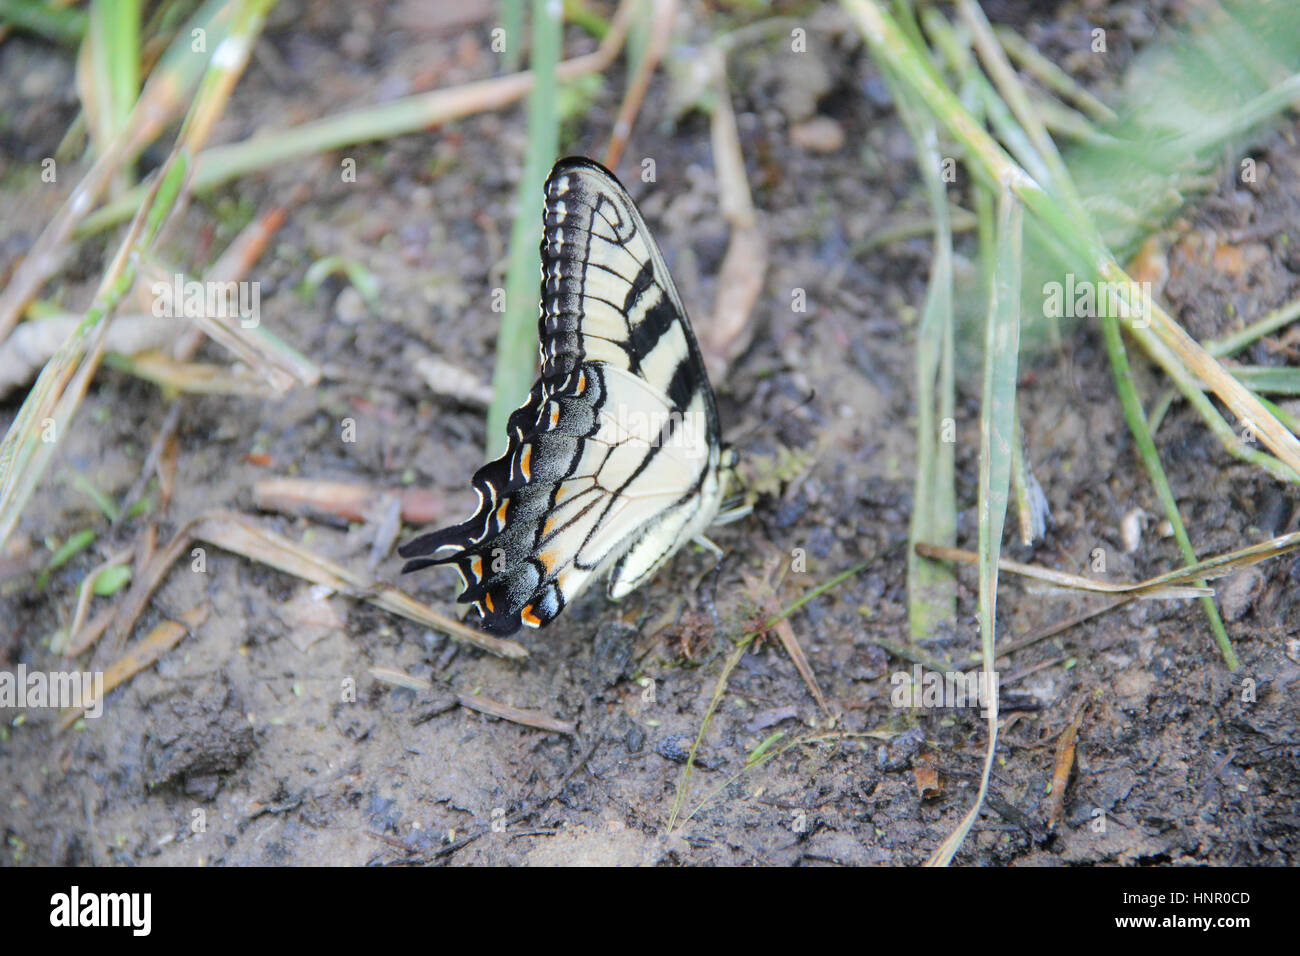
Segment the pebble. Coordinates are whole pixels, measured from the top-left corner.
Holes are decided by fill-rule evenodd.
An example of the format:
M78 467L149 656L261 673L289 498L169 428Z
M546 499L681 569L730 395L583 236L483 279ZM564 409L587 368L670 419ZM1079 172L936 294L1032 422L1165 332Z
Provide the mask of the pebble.
M844 146L845 136L843 128L836 120L825 116L818 116L795 124L790 127L790 139L795 146L808 152L825 154L839 151Z
M336 299L334 308L335 316L339 321L348 324L355 324L369 318L369 310L359 292L353 287L349 286L341 291Z

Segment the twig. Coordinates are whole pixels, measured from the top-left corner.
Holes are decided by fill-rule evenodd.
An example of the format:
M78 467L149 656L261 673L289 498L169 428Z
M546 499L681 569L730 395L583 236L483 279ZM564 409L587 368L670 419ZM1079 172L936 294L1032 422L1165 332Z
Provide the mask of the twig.
M765 281L768 258L766 237L759 225L748 183L726 72L725 57L716 46L708 53L716 91L716 101L711 121L711 141L719 187L721 211L731 226L731 236L718 277L716 297L710 323L702 330L702 344L712 381L724 380L728 365L747 348L753 336L752 315Z
M634 121L644 99L651 78L667 47L677 9L677 0L655 0L651 37L646 46L636 74L626 91L604 155L604 165L611 170L616 168L627 143Z
M575 725L571 722L552 717L536 709L520 708L480 694L467 694L456 692L456 699L460 706L518 724L542 730L572 735L577 731ZM435 685L429 681L388 667L372 667L369 672L377 679L395 685L418 691L432 691Z
M1058 739L1055 755L1051 797L1049 803L1049 815L1047 824L1049 831L1055 829L1063 814L1066 791L1075 760L1077 737L1088 706L1088 700L1086 697L1076 710L1075 715Z

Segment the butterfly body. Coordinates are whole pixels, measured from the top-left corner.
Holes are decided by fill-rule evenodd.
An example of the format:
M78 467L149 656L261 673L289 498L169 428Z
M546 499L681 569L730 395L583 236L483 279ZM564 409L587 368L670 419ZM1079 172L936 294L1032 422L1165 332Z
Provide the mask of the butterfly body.
M685 542L702 533L718 514L733 453L722 445L713 393L683 306L661 254L630 197L612 174L589 159L571 158L558 162L546 181L539 328L540 377L507 422L507 446L502 456L484 465L471 480L480 502L466 522L419 537L400 548L407 571L441 563L456 566L466 587L458 600L475 606L487 631L507 635L522 626L543 627L594 580L608 573L610 597L621 598L651 577Z

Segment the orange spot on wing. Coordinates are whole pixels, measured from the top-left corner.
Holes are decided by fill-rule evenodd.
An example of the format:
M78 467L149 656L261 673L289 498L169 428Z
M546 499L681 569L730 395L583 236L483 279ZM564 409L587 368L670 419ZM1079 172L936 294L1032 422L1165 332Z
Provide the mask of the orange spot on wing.
M531 459L532 449L531 444L523 446L520 458L520 469L525 481L531 481Z
M506 523L506 519L508 511L509 501L508 498L503 500L496 513L497 522L499 527L504 527Z
M545 569L548 575L553 571L557 561L557 556L554 552L543 551L538 553L538 559Z
M549 535L558 519L553 516L546 519L543 525L542 532L543 536Z
M481 557L477 555L473 555L470 559L470 569L476 581L482 576L482 561Z
M524 607L520 613L521 620L527 625L535 628L542 626L542 621L536 615L533 609L533 605L529 604Z
M575 394L580 395L585 392L587 385L585 374L585 370L580 370L580 373L576 389Z
M486 606L489 612L494 612L495 608L490 593L484 593L483 602Z
M558 403L551 402L550 406L549 427L552 431L557 427L560 413L560 409Z
M556 488L553 497L553 503L558 504L562 498L566 495L565 487L566 487L565 483L561 483Z

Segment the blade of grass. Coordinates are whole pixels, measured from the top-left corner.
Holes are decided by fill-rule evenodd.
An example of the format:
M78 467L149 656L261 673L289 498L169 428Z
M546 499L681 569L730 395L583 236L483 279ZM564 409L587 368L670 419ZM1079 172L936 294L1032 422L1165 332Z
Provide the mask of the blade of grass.
M1232 368L1233 375L1245 385L1260 393L1288 395L1300 395L1300 367L1290 366L1237 366Z
M971 33L984 63L1050 173L1052 190L1063 204L1066 214L1078 221L1090 222L1066 165L1029 101L981 9L971 0L958 0L958 10ZM1127 423L1188 564L1197 561L1149 431L1130 373L1116 315L1112 309L1102 307L1099 311L1108 356ZM1202 600L1212 631L1229 668L1235 670L1238 663L1212 598L1207 596ZM1223 371L1216 361L1202 350L1205 361ZM1184 362L1195 357L1179 353ZM1125 275L1126 292L1132 291Z
M1065 202L1048 192L1015 163L934 74L926 59L913 47L893 19L871 0L840 0L857 23L877 60L890 64L942 122L972 160L972 169L984 182L1012 188L1028 210L1071 250L1089 263L1092 272L1118 290L1134 284L1110 252L1091 218L1072 215ZM1174 363L1202 378L1241 421L1252 422L1264 442L1296 480L1300 482L1300 440L1282 425L1253 394L1234 379L1155 302L1146 309L1133 312L1132 330L1138 342L1169 372L1156 346L1161 345L1175 356ZM1225 441L1225 445L1235 454L1241 451ZM1206 416L1204 405L1197 409Z
M205 601L182 614L179 620L165 620L157 626L144 638L128 647L103 673L102 692L105 696L115 688L141 671L151 666L188 634L193 632L205 622L211 610L210 604ZM60 713L59 727L61 731L71 727L87 710L102 706L103 698L91 702L85 707L66 708Z
M1191 596L1196 596L1195 592L1207 590L1204 582L1231 574L1245 567L1300 550L1300 532L1294 532L1198 561L1193 564L1154 576L1137 583L1125 583L1102 581L1043 567L1023 564L1003 558L999 560L999 570L1035 579L1063 588L1124 596L1132 598L1177 596L1176 589L1190 584ZM974 564L979 562L979 555L962 549L938 547L921 542L916 547L934 559Z
M1125 419L1135 440L1136 448L1174 532L1179 548L1188 564L1195 564L1197 559L1160 460L1139 399L1116 318L1112 316L1102 317L1103 336ZM1205 596L1201 600L1217 644L1228 668L1235 671L1240 665L1212 597Z
M536 371L536 321L542 223L538 208L546 176L557 157L556 68L559 61L562 36L562 9L550 0L532 0L533 37L530 66L534 81L528 102L528 146L511 235L506 282L506 306L497 343L496 365L492 385L494 396L487 417L487 457L493 458L506 430L506 420L531 385Z
M182 187L187 166L183 156L174 152L154 181L148 203L141 207L127 236L102 280L96 297L79 326L41 372L0 445L0 544L7 540L71 420L97 366L113 311L134 282L139 257L154 241L165 213L172 208Z
M126 127L139 90L140 36L140 0L92 0L86 44L83 50L84 63L88 68L84 87L90 98L84 105L94 143L100 151L115 140Z
M156 243L165 224L184 206L193 156L202 145L225 104L264 23L271 0L243 0L234 4L232 28L212 54L209 65L173 149L153 180L146 202L139 207L132 226L104 275L94 301L81 324L52 360L45 366L0 446L0 545L8 539L60 440L67 430L102 356L105 336L119 303L132 287L138 275L140 264Z
M503 60L503 66L506 72L516 72L521 64L524 41L524 16L525 0L501 0L501 20L505 35L505 48Z
M955 492L955 441L946 440L941 432L955 424L953 276L952 230L946 188L942 177L943 159L934 122L914 106L902 85L886 71L899 111L911 133L934 224L933 254L922 313L916 336L915 379L917 411L917 459L914 486L914 504L909 529L908 572L908 611L910 632L913 639L929 636L940 622L956 618L956 579L949 569L916 553L914 545L921 540L955 544L956 515Z
M76 8L57 6L35 0L0 0L0 24L13 27L59 43L72 44L80 42L87 32L87 16L85 12Z
M255 171L269 168L338 148L415 133L470 115L503 108L528 95L535 85L532 70L398 99L390 103L363 106L293 127L263 131L246 141L209 148L198 155L192 190L200 192ZM611 29L597 51L561 62L556 69L557 79L565 80L606 70L622 48L633 0L623 0ZM134 190L88 217L78 234L91 234L129 218L139 199Z
M998 699L993 669L995 659L998 565L1008 503L1015 428L1016 394L1019 345L1023 209L1009 185L998 196L995 267L986 328L981 423L979 490L979 623L985 678L993 693L987 701L988 744L977 799L964 819L927 861L927 865L948 866L977 818L986 796L996 750L998 727Z
M1284 306L1272 311L1264 317L1242 329L1220 340L1215 340L1205 343L1207 351L1217 357L1229 356L1248 346L1260 338L1284 327L1300 317L1300 299L1296 299Z
M1086 90L1066 72L1039 52L1012 29L1005 27L995 28L996 36L1009 53L1019 61L1026 70L1030 71L1047 87L1067 99L1075 102L1097 122L1109 122L1117 118L1113 110Z
M234 10L225 0L208 0L185 25L148 81L123 131L103 152L61 206L0 293L0 341L6 339L27 304L59 266L68 252L68 241L77 225L85 218L111 180L169 125L187 101L191 90L207 64L207 57L195 55L191 47L193 32L200 31L210 44L219 45L227 36L233 24ZM115 222L130 219L145 203L147 185L131 192L132 200L121 207L122 213Z

